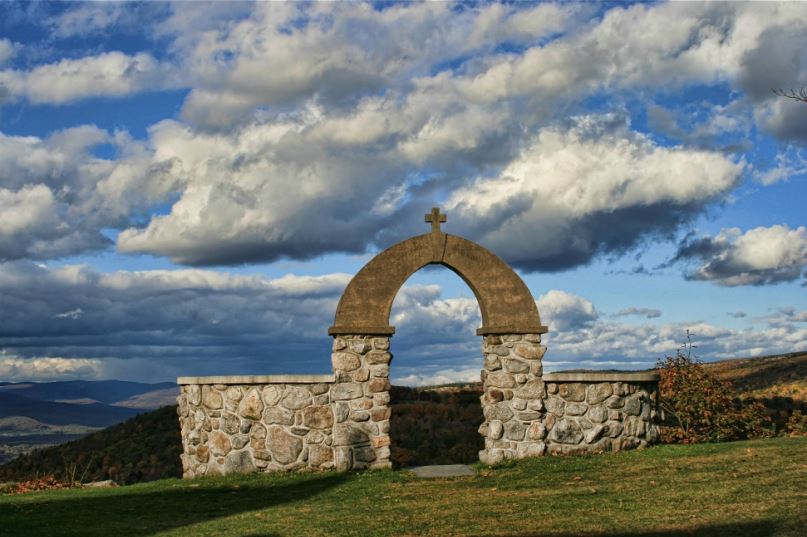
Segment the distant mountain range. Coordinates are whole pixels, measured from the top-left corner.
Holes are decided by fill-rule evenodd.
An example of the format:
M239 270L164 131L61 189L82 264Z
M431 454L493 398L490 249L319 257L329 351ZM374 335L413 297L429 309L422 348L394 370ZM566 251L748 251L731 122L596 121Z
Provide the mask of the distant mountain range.
M122 422L140 413L175 404L179 389L175 383L160 383L152 384L112 380L99 381L65 381L41 383L30 382L22 383L0 382L0 463L35 449L76 439L102 428Z

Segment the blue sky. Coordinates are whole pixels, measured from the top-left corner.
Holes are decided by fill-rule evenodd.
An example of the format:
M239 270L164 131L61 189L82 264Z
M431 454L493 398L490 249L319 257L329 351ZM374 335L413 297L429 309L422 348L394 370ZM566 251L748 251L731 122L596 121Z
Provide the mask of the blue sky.
M776 96L769 89L807 87L807 6L799 3L580 3L366 4L358 3L5 3L0 6L0 307L0 380L103 378L161 381L188 374L323 372L329 369L328 329L341 291L355 272L382 248L428 229L422 215L437 204L449 215L445 230L477 241L510 262L525 279L548 326L546 368L642 368L675 351L690 330L704 360L803 350L807 345L807 103ZM393 381L415 385L479 378L478 310L468 287L450 271L437 268L416 273L398 295L390 322L395 325Z

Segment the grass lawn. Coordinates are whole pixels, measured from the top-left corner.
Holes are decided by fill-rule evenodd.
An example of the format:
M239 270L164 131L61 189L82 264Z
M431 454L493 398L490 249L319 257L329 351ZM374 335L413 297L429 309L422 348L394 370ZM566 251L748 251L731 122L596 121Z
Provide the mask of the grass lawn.
M111 489L62 490L0 497L0 536L114 536L187 535L191 536L358 535L508 535L517 536L627 535L636 536L705 535L770 535L807 536L807 438L782 438L766 440L691 446L661 446L646 450L587 457L531 459L493 470L480 467L479 477L421 481L405 471L255 475L192 480L167 480Z

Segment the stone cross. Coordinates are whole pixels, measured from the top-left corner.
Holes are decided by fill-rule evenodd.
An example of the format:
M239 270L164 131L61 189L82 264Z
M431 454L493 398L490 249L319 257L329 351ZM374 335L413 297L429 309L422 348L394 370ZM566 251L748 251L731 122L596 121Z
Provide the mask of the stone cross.
M440 209L437 207L432 207L431 212L425 215L425 222L431 223L432 229L432 233L441 233L440 224L447 222L447 216L444 214L440 214Z

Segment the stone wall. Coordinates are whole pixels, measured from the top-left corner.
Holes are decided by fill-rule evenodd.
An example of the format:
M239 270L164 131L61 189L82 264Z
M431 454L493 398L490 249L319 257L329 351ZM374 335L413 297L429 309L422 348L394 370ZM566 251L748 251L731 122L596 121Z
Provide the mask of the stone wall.
M495 465L503 460L548 454L580 454L626 449L643 446L657 439L658 431L655 424L657 397L657 380L653 374L592 372L542 374L542 358L547 348L540 345L540 334L513 335L486 335L483 343L484 359L482 408L485 419L479 430L485 438L485 447L480 453L480 461Z
M313 376L290 376L209 378L204 379L180 378L181 392L178 398L178 407L184 451L181 456L184 477L266 471L294 470L303 468L328 469L335 467L332 444L334 419L331 402L333 375ZM198 384L198 379L210 384Z
M389 336L340 335L334 338L333 345L332 362L335 378L331 391L335 421L333 436L336 469L342 470L372 468L390 468L390 392L389 371L392 356L389 351Z
M545 415L543 401L546 395L545 387L542 377L542 358L547 348L540 345L541 339L540 334L486 335L483 340L484 368L482 372L483 392L481 400L484 420L478 431L485 437L485 447L479 454L481 462L495 464L507 459L543 455L546 448L543 441L545 434L543 423Z
M178 408L184 451L182 458L185 477L260 471L390 468L390 366L391 358L388 336L338 335L333 340L332 364L334 375L286 375L254 377L187 377L178 379L181 389ZM479 460L492 465L508 459L554 454L591 453L640 447L657 440L656 412L658 377L649 373L601 372L543 373L542 360L545 350L539 334L484 335L483 345L484 357L482 408L484 421L479 429L486 441Z

